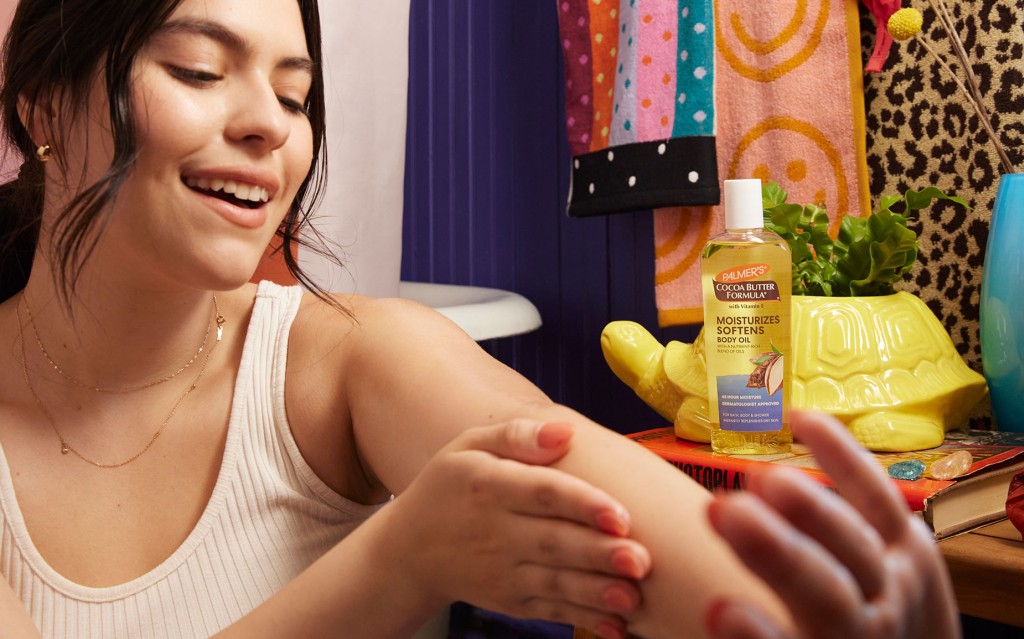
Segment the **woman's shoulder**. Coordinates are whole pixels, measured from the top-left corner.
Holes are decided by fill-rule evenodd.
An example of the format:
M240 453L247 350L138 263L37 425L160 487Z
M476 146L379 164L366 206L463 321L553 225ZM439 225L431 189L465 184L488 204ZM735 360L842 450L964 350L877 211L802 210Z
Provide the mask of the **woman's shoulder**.
M351 369L387 357L387 352L395 346L420 342L437 329L444 331L447 320L428 307L401 298L376 298L355 294L330 294L322 298L309 291L303 293L290 332L288 343L288 374L301 375L317 386L327 385L332 393L343 391Z
M456 355L473 342L466 334L447 318L433 309L413 301L399 298L375 298L352 294L333 294L326 301L307 291L303 296L291 330L288 348L288 376L302 376L303 383L335 395L348 393L356 375L364 381L371 378L383 380L390 377L412 360L435 357L440 352Z
M445 332L458 329L443 316L427 306L402 298L378 298L355 294L328 294L325 300L310 292L304 292L293 326L292 342L301 342L322 352L326 348L346 348L353 349L382 341L391 343L414 339L424 333Z

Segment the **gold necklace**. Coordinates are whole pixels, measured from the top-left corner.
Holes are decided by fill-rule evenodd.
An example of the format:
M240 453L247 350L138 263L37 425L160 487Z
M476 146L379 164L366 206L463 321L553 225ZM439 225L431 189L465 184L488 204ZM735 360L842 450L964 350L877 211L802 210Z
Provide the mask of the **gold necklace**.
M151 387L170 380L189 368L206 348L210 332L210 323L207 323L203 341L196 353L180 368L169 375L157 380L127 387L116 388L95 386L88 385L72 377L61 369L59 365L53 360L42 342L34 322L34 316L26 296L23 291L21 297L24 301L28 316L30 326L39 349L45 358L56 372L68 381L77 386L97 392L120 393L126 393ZM219 309L215 294L213 300L217 330L216 342L222 339L222 328L225 320Z
M27 354L25 346L24 326L19 302L16 306L21 343L23 371L27 387L34 400L41 410L60 441L62 454L72 453L86 463L104 469L112 469L122 467L131 463L147 452L156 441L164 429L173 417L182 401L195 389L207 366L217 345L221 341L222 333L222 327L225 321L218 311L217 318L218 331L216 340L208 352L198 373L191 383L179 397L166 417L143 448L127 459L120 462L110 463L102 463L87 457L70 445L63 436L58 427L55 420L37 393L31 381L27 365Z

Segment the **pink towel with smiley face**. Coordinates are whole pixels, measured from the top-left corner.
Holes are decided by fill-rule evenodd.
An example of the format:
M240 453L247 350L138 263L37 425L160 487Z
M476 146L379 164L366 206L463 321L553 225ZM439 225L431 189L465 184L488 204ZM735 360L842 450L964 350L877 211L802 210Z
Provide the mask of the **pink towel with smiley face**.
M870 208L865 155L865 125L858 0L776 0L769 2L718 0L715 4L715 105L718 175L722 180L755 177L778 182L789 194L790 203L823 202L833 219L833 233L843 215L865 215ZM720 206L664 208L655 212L656 296L661 326L699 323L703 321L699 272L699 253L708 238L724 230L724 214Z

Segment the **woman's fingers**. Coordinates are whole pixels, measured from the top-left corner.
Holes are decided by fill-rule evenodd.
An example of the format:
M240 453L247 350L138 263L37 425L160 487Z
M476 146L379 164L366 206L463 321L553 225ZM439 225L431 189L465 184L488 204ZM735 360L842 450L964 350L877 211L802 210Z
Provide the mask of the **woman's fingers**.
M584 571L634 580L644 579L649 572L652 563L649 553L643 545L631 539L614 537L577 523L539 518L527 518L520 522L517 534L517 543L524 548L521 557L522 563Z
M710 506L709 515L713 527L733 548L744 563L771 586L793 613L794 618L800 627L813 630L811 636L823 636L822 629L828 629L827 636L855 636L858 614L864 600L860 588L849 571L818 543L795 528L755 495L740 493L718 497Z
M509 459L491 459L488 464L477 463L476 456L490 454L476 450L459 453L462 459L474 468L465 469L472 491L483 499L495 499L508 511L525 516L562 519L579 523L615 536L626 536L630 529L630 518L626 509L616 500L603 491L576 477L552 468L528 465Z
M624 636L625 624L620 613L638 608L641 594L634 580L646 577L652 563L645 547L628 537L631 519L621 504L605 492L576 477L546 465L560 459L571 443L572 427L566 424L516 420L507 423L470 429L451 442L428 465L406 493L397 498L411 504L412 519L422 518L419 495L441 495L429 513L436 521L440 550L451 549L453 554L419 552L429 567L421 574L434 576L445 596L516 616L535 617L574 623L605 632L608 637Z
M470 429L461 434L451 445L463 450L479 450L488 452L499 457L534 465L548 465L558 460L567 452L573 432L572 424L560 422L548 423L525 419L518 419L501 424Z
M920 636L957 637L955 603L942 562L928 531L912 518L899 492L873 459L837 420L823 415L793 413L793 432L809 447L846 501L822 489L817 483L793 469L771 468L752 477L746 493L718 496L709 509L710 522L752 571L762 577L788 606L802 635L821 637L874 637L886 639ZM759 618L762 612L740 600L719 602L708 609L708 630L717 637L763 639L775 636L778 630Z
M795 411L791 414L791 423L794 435L811 448L817 461L832 479L838 491L881 535L887 543L906 533L908 507L899 492L888 477L884 475L869 453L855 440L842 423L830 416L819 413L806 413Z
M750 492L757 495L793 526L820 544L851 572L866 598L870 599L882 590L884 583L884 571L883 558L886 548L880 536L850 504L795 469L771 468L752 475L747 487Z
M634 582L585 571L558 568L541 564L525 564L516 568L515 573L508 577L516 583L516 591L521 593L527 605L533 600L557 601L602 612L606 614L627 615L639 607L641 600L640 591Z
M532 420L520 419L498 425L470 429L456 439L451 446L461 450L485 452L500 458L504 474L493 477L493 481L516 482L522 474L523 464L534 466L545 466L559 460L567 451L574 430L570 424L558 422L545 423ZM518 492L509 495L516 499L515 510L524 514L566 518L595 527L610 534L624 536L628 534L630 522L628 512L619 502L589 484L569 475L550 470L545 474L532 477L534 482L527 493Z

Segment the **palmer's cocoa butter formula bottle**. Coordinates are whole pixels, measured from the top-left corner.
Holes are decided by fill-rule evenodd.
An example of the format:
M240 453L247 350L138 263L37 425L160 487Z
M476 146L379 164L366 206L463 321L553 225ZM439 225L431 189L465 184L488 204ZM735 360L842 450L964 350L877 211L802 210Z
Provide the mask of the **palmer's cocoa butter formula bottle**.
M792 441L788 420L791 381L790 330L790 309L792 261L788 245L781 237L764 229L760 179L725 180L724 186L725 232L710 239L701 254L704 331L709 397L709 418L712 424L712 447L716 453L757 455L788 452Z

